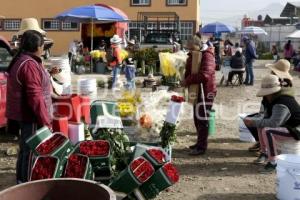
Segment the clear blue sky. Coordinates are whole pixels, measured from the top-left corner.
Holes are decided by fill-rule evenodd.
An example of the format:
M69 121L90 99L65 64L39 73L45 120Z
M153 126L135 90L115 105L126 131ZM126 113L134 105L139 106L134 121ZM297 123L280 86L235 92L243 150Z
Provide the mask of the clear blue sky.
M286 4L287 0L201 0L201 18L204 23L214 21L218 21L221 19L227 18L238 15L243 15L250 12L259 10L263 9L269 5L273 3L280 3L284 5ZM300 1L298 0L290 0L290 2Z

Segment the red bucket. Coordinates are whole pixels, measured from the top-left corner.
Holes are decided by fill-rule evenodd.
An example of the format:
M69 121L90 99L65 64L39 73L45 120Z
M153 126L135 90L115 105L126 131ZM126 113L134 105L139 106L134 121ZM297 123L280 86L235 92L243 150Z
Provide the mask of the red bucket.
M55 132L59 132L64 134L62 135L65 135L68 139L68 117L62 116L54 116L53 123L53 131Z
M90 98L87 96L80 96L81 110L81 114L83 119L86 124L90 124L91 123L90 114L90 110L91 106L89 105L91 105Z
M77 123L80 123L81 121L82 114L81 113L81 101L80 96L74 94L70 96L63 96L55 99L54 101L55 115L63 116L67 117L69 121Z

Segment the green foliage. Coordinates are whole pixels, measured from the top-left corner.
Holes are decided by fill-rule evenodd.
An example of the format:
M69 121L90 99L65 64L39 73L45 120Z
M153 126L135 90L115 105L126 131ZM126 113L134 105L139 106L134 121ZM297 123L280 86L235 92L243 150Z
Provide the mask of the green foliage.
M125 169L128 164L128 160L127 157L128 153L127 150L129 142L129 140L128 136L124 133L122 129L100 129L94 134L93 135L93 139L96 140L106 140L110 142L112 155L112 164L115 171L116 174L124 169Z
M273 55L270 53L264 53L260 55L259 58L261 60L272 60L273 59Z
M162 148L165 148L170 145L176 141L176 135L175 131L176 129L176 125L166 122L165 121L162 129L160 133L161 140L161 144Z

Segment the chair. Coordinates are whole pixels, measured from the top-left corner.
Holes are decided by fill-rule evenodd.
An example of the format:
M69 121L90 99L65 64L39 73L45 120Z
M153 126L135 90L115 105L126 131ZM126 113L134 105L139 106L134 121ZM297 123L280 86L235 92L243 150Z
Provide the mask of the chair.
M243 85L244 80L244 76L243 76L245 72L245 69L230 69L233 70L229 73L228 78L227 86L228 85L235 86L239 86Z

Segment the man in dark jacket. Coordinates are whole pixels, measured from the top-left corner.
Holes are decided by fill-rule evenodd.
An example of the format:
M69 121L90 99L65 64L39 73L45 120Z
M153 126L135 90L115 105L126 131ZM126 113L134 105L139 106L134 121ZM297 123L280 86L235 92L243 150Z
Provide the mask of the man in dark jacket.
M256 59L257 59L255 44L250 38L246 37L244 37L243 40L245 44L246 49L245 49L246 67L246 76L245 85L253 85L254 83L254 79L253 64L255 60Z
M194 121L196 128L198 136L196 144L190 147L191 151L190 155L202 155L206 152L208 144L208 125L209 113L213 105L213 102L216 95L217 89L216 91L215 72L216 65L215 61L214 48L210 46L203 52L200 70L198 74L191 74L192 68L192 54L190 53L188 58L186 67L185 80L183 83L184 86L189 86L195 84L203 85L203 91L201 91L201 86L197 102L194 106ZM201 95L201 92L204 92L204 95Z

